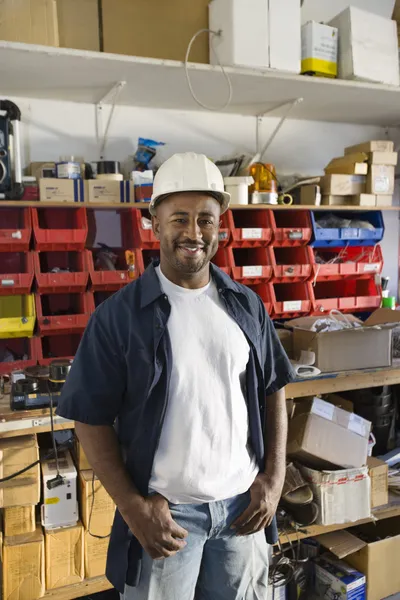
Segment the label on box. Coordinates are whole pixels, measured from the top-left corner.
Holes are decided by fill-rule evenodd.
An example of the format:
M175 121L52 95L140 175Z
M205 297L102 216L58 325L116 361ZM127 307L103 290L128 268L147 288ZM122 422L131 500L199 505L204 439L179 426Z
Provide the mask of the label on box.
M328 420L333 420L334 413L335 409L334 405L326 402L317 398L314 398L311 410L311 413L322 417Z
M390 181L389 177L385 176L381 176L379 177L375 177L374 182L374 193L378 194L385 193L389 193L390 189Z
M363 418L351 412L348 427L348 429L364 437L366 437L368 433L368 431L367 424Z
M1 285L4 286L11 286L15 284L15 281L12 279L5 279L1 280Z
M263 267L261 265L259 266L248 266L242 267L242 276L245 277L255 277L262 276Z
M303 233L300 229L300 231L292 231L288 233L288 238L291 240L299 240L303 238Z
M377 272L379 269L379 263L372 263L370 264L365 264L364 267L364 272Z
M298 311L301 310L302 306L302 302L301 300L299 301L287 301L283 302L283 310L286 312L294 311Z
M245 239L261 239L262 237L262 228L245 228L243 229L242 230L242 238Z

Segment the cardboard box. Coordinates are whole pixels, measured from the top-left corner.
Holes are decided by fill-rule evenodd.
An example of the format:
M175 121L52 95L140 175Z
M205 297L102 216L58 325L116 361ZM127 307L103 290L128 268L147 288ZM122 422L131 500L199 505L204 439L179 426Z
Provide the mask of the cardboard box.
M81 582L84 577L84 532L81 522L75 526L45 531L46 582L46 589L49 590L66 586Z
M0 11L0 39L8 41L35 44L55 46L59 46L59 41L57 15L57 0L2 0Z
M84 202L85 198L84 187L84 181L81 179L74 180L70 179L45 178L39 180L39 186L40 202L76 203Z
M184 60L188 44L192 36L201 29L208 28L208 6L209 0L199 0L195 2L187 2L187 0L171 0L167 2L142 2L138 0L102 0L103 51L121 54L182 61ZM208 38L207 34L202 34L195 42L190 57L190 62L208 63L209 53Z
M87 531L84 533L85 539L85 578L91 578L105 575L106 563L109 541L109 536L101 539L94 537Z
M300 187L300 205L314 205L319 206L321 203L321 189L319 185L305 185Z
M394 195L395 179L395 166L377 165L370 165L367 180L367 193L378 195Z
M358 322L363 325L360 328L318 333L311 331L312 324L321 317L305 317L289 321L285 326L293 329L293 352L295 359L300 356L302 350L315 352L315 366L323 372L336 372L370 368L391 366L391 356L392 330L395 324L380 324L380 328L373 327L373 322L367 320L364 324L351 315L346 315L348 319Z
M38 443L35 435L27 435L13 438L8 438L0 439L0 478L4 478L21 470L39 460ZM0 507L11 507L37 504L40 499L40 477L39 464L37 464L24 473L10 480L0 484Z
M334 175L325 175L320 181L321 191L323 195L332 195L340 196L361 194L366 192L366 185L367 177L362 175L332 174Z
M23 536L7 537L4 538L3 554L3 600L29 600L42 597L45 591L45 571L44 548L44 540L41 528L38 526L35 532Z
M33 533L36 529L35 506L22 506L5 508L3 518L4 534L8 537Z
M398 152L370 152L368 160L369 164L396 166L398 161Z
M359 195L349 196L326 195L322 196L322 205L341 206L376 206L376 196L372 194L357 194Z
M396 86L400 85L397 32L397 24L391 20L351 6L330 21L329 25L337 27L339 31L338 74L340 78L376 82Z
M346 562L366 576L367 584L367 600L380 600L398 592L400 588L400 570L398 566L398 559L400 552L400 518L396 517L359 526L349 531L339 531L318 536L316 540L336 556L344 557ZM365 538L370 542L366 543Z
M388 487L388 465L383 461L375 457L368 457L367 464L369 470L369 474L371 482L371 509L386 505L389 503Z
M118 204L135 202L133 182L127 181L99 180L89 180L85 182L85 196L89 203L114 203Z
M344 410L319 398L313 398L296 403L294 415L289 424L287 447L287 454L292 458L315 468L333 468L342 467L346 468L361 467L365 465L367 460L369 434L371 427L371 423L359 416Z
M351 197L351 205L360 206L375 206L376 204L376 197L374 194L364 193L366 194L362 194L356 195Z
M100 51L100 40L99 21L98 0L57 0L58 23L59 33L59 43L60 47L96 51Z
M389 195L377 195L375 196L376 200L376 206L383 207L387 207L392 206L393 202L393 196Z
M88 530L94 535L102 536L110 534L115 512L115 504L105 489L96 476L93 477L93 470L80 471L80 504L82 521L86 530Z
M301 69L301 73L312 73L321 76L329 77L333 78L337 76L338 33L337 29L321 23L310 21L301 27L302 56Z
M75 437L75 441L74 446L76 463L78 468L78 470L82 471L85 470L90 470L91 468L85 453L77 437Z
M386 140L373 140L351 146L345 148L345 154L351 154L359 152L367 153L367 154L375 152L394 153L394 142Z
M367 467L332 471L317 471L301 465L300 469L304 477L311 487L314 495L314 501L319 505L319 512L317 524L324 525L333 525L354 522L371 517L370 496L370 481Z
M55 168L56 170L55 162L49 161L41 162L31 162L28 168L27 173L29 175L35 177L38 181L42 178L55 178Z
M333 598L336 600L365 600L366 596L366 579L364 575L351 567L343 561L337 560L330 558L327 559L323 556L314 560L315 576L315 591L319 599L324 599L329 600Z
M362 153L351 154L332 159L324 170L326 174L342 174L367 175L368 171L368 165L366 161L368 160L368 154L360 152Z

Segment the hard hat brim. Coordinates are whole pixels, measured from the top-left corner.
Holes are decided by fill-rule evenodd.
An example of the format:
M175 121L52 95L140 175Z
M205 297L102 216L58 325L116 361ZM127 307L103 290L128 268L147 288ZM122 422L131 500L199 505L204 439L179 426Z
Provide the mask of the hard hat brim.
M159 204L163 200L170 196L174 194L181 194L187 192L197 192L205 194L211 196L219 202L221 206L221 215L225 213L228 209L230 204L231 194L227 192L214 192L207 190L191 189L193 190L188 190L172 191L172 192L156 196L152 195L151 201L149 205L149 211L152 216L155 216L156 212L156 208Z

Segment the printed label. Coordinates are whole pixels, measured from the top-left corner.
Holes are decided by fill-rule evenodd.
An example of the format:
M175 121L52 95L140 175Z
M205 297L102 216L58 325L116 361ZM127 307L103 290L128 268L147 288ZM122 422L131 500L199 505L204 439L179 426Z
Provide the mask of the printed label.
M366 437L368 432L367 425L363 418L351 412L348 427L348 429L364 437Z
M45 504L48 505L58 504L60 500L58 497L53 497L55 498L49 498L45 499Z
M385 193L389 193L390 187L390 182L389 177L385 176L379 176L381 177L376 177L374 181L374 193L376 194Z
M317 398L314 398L312 407L311 409L311 413L322 417L328 420L333 420L333 418L335 407L334 405Z
M364 271L367 272L375 272L379 270L379 264L377 263L372 263L370 264L365 264L364 267Z
M262 228L245 228L243 229L242 230L242 238L245 239L261 239L262 237Z
M246 266L242 268L242 276L245 277L253 277L262 276L263 267L261 265L259 266Z
M303 238L303 232L301 231L292 231L288 233L288 238L292 240L298 240Z
M301 310L302 306L302 301L286 301L284 302L283 303L283 309L288 312L291 311L297 311Z
M4 286L11 286L15 284L15 281L10 279L3 279L5 280L1 280L1 285Z

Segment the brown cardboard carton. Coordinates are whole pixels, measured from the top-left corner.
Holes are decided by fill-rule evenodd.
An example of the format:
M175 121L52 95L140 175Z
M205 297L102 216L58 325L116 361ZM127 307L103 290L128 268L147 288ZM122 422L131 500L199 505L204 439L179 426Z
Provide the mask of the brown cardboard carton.
M45 579L44 540L41 528L39 525L35 532L21 536L9 537L4 537L3 556L3 600L30 600L43 597L45 589Z
M62 528L45 531L46 580L46 590L62 587L78 583L84 579L84 531L81 523L79 523L72 527Z
M85 578L91 578L101 576L105 574L106 563L109 541L109 537L104 537L100 539L93 536L87 531L85 533Z
M375 457L368 457L367 464L371 481L371 508L374 508L388 504L389 500L388 491L388 464Z
M323 196L351 196L364 193L366 192L366 185L367 177L364 175L355 175L335 174L333 175L326 175L320 179L320 183L321 191Z
M321 190L319 185L304 185L306 186L301 186L300 191L300 205L321 205Z
M358 153L350 154L342 157L332 159L324 170L326 174L344 174L367 175L368 171L367 161L369 156L365 153L360 152Z
M102 536L109 535L113 522L115 510L115 505L111 498L95 475L93 480L93 470L80 471L80 489L81 499L80 503L81 511L81 516L85 529L90 531L93 535Z
M288 456L316 469L347 468L363 467L367 462L368 440L371 426L370 422L354 414L343 410L330 403L318 398L314 398L296 403L294 415L289 424L287 451Z
M2 0L0 8L0 39L8 41L55 46L59 46L59 41L57 15L57 4L56 0Z
M396 166L398 161L398 152L370 152L368 160L369 164Z
M366 191L368 194L383 195L394 195L395 177L395 167L383 165L370 165L370 166L367 178L367 186Z
M372 194L366 194L361 194L350 196L344 196L330 195L322 197L322 205L345 206L376 206L376 196Z
M96 51L100 50L99 14L98 7L98 0L57 0L59 37L59 47Z
M398 567L398 558L400 554L400 517L396 517L362 525L349 531L343 531L325 534L315 538L318 542L337 556L343 559L353 567L366 575L367 583L367 600L380 600L396 593L400 588L400 571Z
M13 507L5 508L3 520L4 524L4 534L8 537L33 533L36 529L35 510L35 506L19 506L17 507Z
M0 439L0 478L4 478L19 471L36 462L39 458L37 440L35 435L28 435L12 438L8 438ZM37 504L40 499L40 475L39 464L36 464L27 471L10 480L0 484L0 507L11 507Z
M184 0L171 0L167 2L141 2L137 0L102 0L102 8L104 51L113 53L183 61L191 37L201 29L208 28L208 8L209 0L198 0L191 2ZM201 34L193 46L193 50L190 57L191 62L209 63L208 34Z
M376 195L376 206L381 207L387 207L392 206L393 202L393 196L389 195Z
M82 180L63 179L51 178L44 178L39 180L39 188L40 200L41 202L64 203L76 203L83 202L85 198L85 186Z
M351 197L351 205L360 206L375 206L376 204L376 196L373 194L364 193L366 194L362 194L356 195Z
M293 353L294 359L298 358L303 350L315 352L315 366L323 372L336 372L370 368L391 366L392 360L391 346L392 342L392 329L396 327L394 323L380 324L380 328L373 327L374 323L367 320L361 328L319 333L311 331L312 324L321 317L304 317L289 321L284 325L293 330ZM346 316L352 321L361 322L350 314Z
M77 437L75 437L75 445L74 443L75 451L75 457L77 466L80 471L88 470L92 469L89 463L85 453Z
M117 204L134 202L134 186L132 182L128 181L116 181L110 180L96 179L94 180L89 180L85 182L85 196L89 203L113 203Z
M359 144L345 148L345 154L351 154L359 152L369 153L374 152L394 152L394 143L390 141L386 140L377 140L375 141L369 141Z

